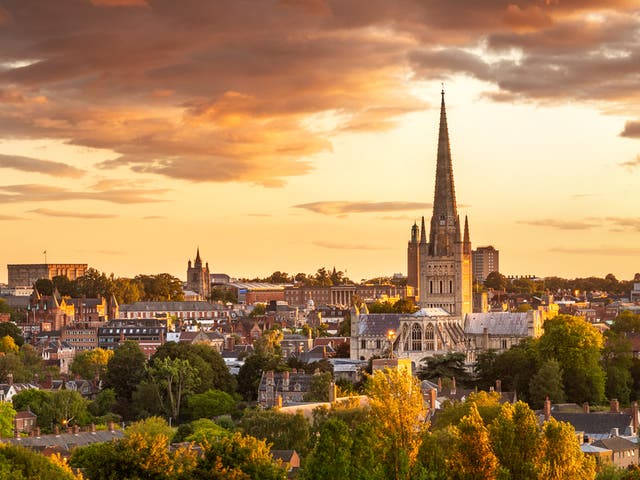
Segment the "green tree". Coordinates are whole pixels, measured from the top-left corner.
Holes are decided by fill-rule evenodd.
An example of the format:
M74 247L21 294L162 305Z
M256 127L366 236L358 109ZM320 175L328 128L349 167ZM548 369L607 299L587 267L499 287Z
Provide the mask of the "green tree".
M125 417L130 414L129 407L133 393L140 382L145 378L146 374L145 366L146 362L145 356L138 343L131 341L125 341L118 346L107 365L107 371L104 378L105 388L113 388L122 413Z
M541 408L547 396L553 403L564 403L566 400L563 384L562 370L558 361L552 358L544 362L536 374L531 379L529 386L529 400L531 405L536 408Z
M256 317L265 315L266 311L266 305L262 303L259 303L255 304L252 310L249 314L248 316L251 318L255 318Z
M232 396L225 392L218 390L209 390L203 393L191 395L188 399L188 412L191 419L209 418L232 413L235 409L236 403Z
M0 325L0 337L8 336L12 337L16 345L21 346L24 344L24 339L21 331L19 327L15 323L11 322L2 322ZM2 305L3 299L0 299L0 305ZM10 313L9 311L5 313Z
M449 470L450 479L459 480L490 480L498 478L499 468L499 462L491 447L488 430L485 426L476 406L473 402L470 407L469 414L462 418L458 426L453 427L456 435L456 448L448 458L446 463Z
M51 393L49 406L53 422L63 427L69 426L75 424L83 425L88 423L88 402L79 392L70 390L59 390Z
M5 443L0 443L0 478L10 480L40 480L45 479L68 480L80 480L82 477L76 477L67 469L44 456L20 446L16 446Z
M12 435L14 427L14 419L16 414L16 410L12 406L12 404L8 402L0 402L0 437L9 437Z
M53 282L47 278L42 278L37 280L34 284L34 289L38 291L41 295L50 296L53 294L54 288Z
M126 303L128 304L141 301L144 296L144 284L139 280L127 278L118 278L113 280L112 289L113 289L113 293L119 303Z
M495 290L502 291L506 289L508 282L507 278L503 275L496 271L489 273L484 282L485 287Z
M419 373L419 378L435 381L439 378L454 378L462 384L469 382L469 376L467 372L465 363L466 359L466 355L461 352L454 352L445 354L422 358L420 362L425 362Z
M81 351L76 354L70 366L71 372L80 376L85 379L102 378L107 370L107 366L114 354L114 350L107 350L100 348L97 349Z
M387 478L399 479L404 478L409 478L415 463L423 432L428 427L425 418L426 414L419 381L410 374L404 371L385 369L384 371L376 370L369 380L367 387L369 398L371 417L371 422L380 452L379 457L386 471Z
M541 470L541 478L552 480L572 479L591 480L595 479L595 462L593 458L585 456L582 452L573 427L567 423L557 421L552 418L544 424L542 429L541 456L542 463Z
M77 293L88 298L97 298L101 296L108 298L112 292L113 289L112 280L106 276L106 274L93 268L88 268L84 275L75 280Z
M303 399L306 402L325 402L329 401L329 392L333 380L331 372L318 372L312 376L309 387L309 390L304 394Z
M449 426L454 426L458 425L463 417L470 415L472 407L478 411L485 424L488 425L499 415L501 409L500 400L500 394L496 392L479 391L470 394L464 402L444 402L442 410L437 416L435 422L437 428L442 429Z
M160 437L163 438L168 446L174 434L173 430L162 417L153 416L133 423L125 430L126 437L131 438L136 435L138 435L150 441Z
M55 289L57 289L61 296L76 297L78 296L78 293L76 283L72 281L70 281L66 275L61 275L59 276L54 276L51 281Z
M147 301L180 301L184 299L181 280L167 273L162 273L154 275L137 275L134 280L139 281L145 291L142 300Z
M250 401L256 399L261 378L264 371L277 370L280 368L280 356L262 351L257 352L245 358L244 364L240 368L237 378L238 386L238 391L245 399Z
M564 388L569 401L581 404L585 402L599 403L604 399L605 373L600 364L601 351L603 344L602 334L592 325L580 318L567 315L560 315L546 321L544 325L544 333L539 340L538 348L543 359L555 358L562 368Z
M37 425L45 432L50 432L54 420L53 418L51 393L36 389L28 389L20 392L13 396L12 401L15 411L31 410L37 417Z
M95 399L88 405L89 412L93 415L97 417L104 416L108 414L113 410L117 403L115 392L112 388L105 388L100 391L97 395Z
M293 449L297 450L303 456L307 454L310 435L310 426L308 422L300 412L293 415L272 410L261 411L255 410L247 410L241 420L240 427L244 433L253 437L266 440L268 443L272 444L273 448L282 450Z
M193 387L197 381L196 371L191 365L188 360L183 360L178 358L174 359L168 357L163 359L157 358L153 361L151 366L148 371L149 376L152 380L159 388L160 398L160 402L173 419L177 419L180 415L182 403L185 396L192 392Z
M330 419L325 422L320 430L317 442L305 465L303 476L303 480L347 479L351 477L352 464L351 451L353 442L349 428L344 422L339 419Z

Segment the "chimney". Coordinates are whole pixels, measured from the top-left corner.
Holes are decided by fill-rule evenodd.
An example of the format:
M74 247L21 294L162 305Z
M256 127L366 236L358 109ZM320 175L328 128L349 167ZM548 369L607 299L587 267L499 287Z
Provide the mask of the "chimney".
M489 336L488 329L489 328L485 327L483 329L483 346L484 350L489 350Z
M437 388L438 386L438 391L442 391L442 378L440 377L438 377Z
M617 427L613 427L615 428L612 428L610 434L611 432L611 437L618 437L619 435L619 429Z
M497 379L495 383L495 391L499 393L501 393L501 380Z
M610 404L610 412L613 413L619 413L619 404L618 400L614 398L615 399L611 399Z
M283 405L283 400L282 395L278 395L277 397L276 408L281 409Z
M108 427L108 431L110 432L114 432L114 423L113 421L109 421L107 425Z
M586 413L590 413L590 407L588 402L584 402L582 406L583 408L583 412Z
M8 386L13 384L13 374L11 373L7 373L6 377Z
M60 426L56 425L54 427L54 434L57 436L59 436L60 432L59 427Z
M73 432L76 436L78 434L80 430L78 424L75 424L73 427Z
M41 431L39 426L36 426L35 431L35 436L39 438L41 435Z
M90 431L92 434L96 434L96 428L95 423L92 422L90 425Z
M455 395L456 393L456 382L455 377L452 377L452 381L450 391L450 393Z
M286 390L288 390L290 378L290 374L288 371L284 371L286 372L283 372L283 388Z
M337 386L332 380L329 385L329 402L332 403L336 401L337 397Z
M431 389L429 393L430 395L429 399L430 405L430 410L434 411L436 409L437 391L436 389Z
M14 437L15 439L19 439L20 437L20 433L18 427L18 420L16 419L14 419Z
M633 435L637 435L638 431L638 425L639 421L638 414L638 402L633 400L632 405L632 419L633 431Z
M548 396L547 396L544 403L544 413L545 421L549 420L551 416L551 402Z

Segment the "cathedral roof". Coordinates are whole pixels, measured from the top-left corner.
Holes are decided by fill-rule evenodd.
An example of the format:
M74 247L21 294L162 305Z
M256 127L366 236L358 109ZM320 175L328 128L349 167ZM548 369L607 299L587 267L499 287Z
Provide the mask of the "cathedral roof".
M527 336L528 330L529 318L531 314L536 314L533 312L491 312L489 313L472 313L466 315L464 328L465 334L474 334L478 335L483 334L485 327L489 335L504 335Z
M437 307L435 308L422 308L416 312L411 315L419 317L434 317L447 316L451 316L451 314L442 308Z
M436 175L436 180L433 211L434 217L444 216L447 218L457 218L457 212L454 181L451 155L444 96L444 91L442 91L438 145Z

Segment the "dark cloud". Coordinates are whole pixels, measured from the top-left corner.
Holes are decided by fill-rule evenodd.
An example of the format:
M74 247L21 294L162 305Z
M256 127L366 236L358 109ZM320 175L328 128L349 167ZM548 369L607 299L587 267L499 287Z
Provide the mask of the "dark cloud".
M623 137L634 138L640 138L640 121L629 121L625 123L624 130L619 135Z
M63 177L78 178L84 175L86 171L58 162L50 161L21 156L0 154L0 168L10 168L22 171L40 173L58 177Z
M50 201L81 200L96 200L120 204L128 204L157 202L162 201L156 197L158 192L154 190L114 189L115 190L93 192L89 191L75 191L60 187L46 185L30 184L12 185L0 186L0 204L7 203L35 202Z
M382 250L389 249L389 247L372 245L370 244L357 244L347 243L328 241L322 241L319 240L312 242L312 244L320 247L328 249L349 250Z
M294 208L302 208L317 213L328 215L342 215L354 213L370 213L383 212L423 210L432 207L430 203L396 201L394 202L361 202L339 201L321 201L311 203L295 205Z
M55 210L49 209L42 208L38 209L29 210L30 213L34 213L45 216L66 218L89 219L105 219L114 218L117 216L112 214L90 213L84 212L62 211Z
M538 226L564 230L586 230L599 226L598 222L589 220L573 220L551 219L536 219L534 220L521 220L516 223L518 223L533 226Z
M119 167L195 182L246 182L275 187L283 184L288 177L311 173L318 153L331 151L331 135L336 132L367 132L392 128L401 115L427 107L410 94L412 80L438 79L461 74L491 83L485 96L496 101L562 102L576 99L637 105L640 100L637 85L640 63L638 0L523 0L515 3L502 0L408 0L277 0L260 2L199 0L168 1L164 0L4 0L0 12L0 138L54 138L82 146L110 149L118 156L101 164L104 169ZM309 122L316 114L336 114L336 125L320 133Z

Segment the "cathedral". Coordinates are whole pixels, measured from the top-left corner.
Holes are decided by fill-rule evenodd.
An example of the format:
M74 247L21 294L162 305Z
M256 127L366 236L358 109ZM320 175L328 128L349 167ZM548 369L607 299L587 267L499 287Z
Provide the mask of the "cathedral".
M202 261L200 257L199 247L197 251L196 257L192 266L191 260L188 261L187 278L187 283L186 288L198 294L201 300L208 300L211 294L211 282L208 261L204 268L202 265Z
M462 228L457 209L444 95L442 91L434 200L428 238L423 216L420 230L417 224L412 225L410 240L408 246L408 276L407 283L418 292L419 304L421 308L441 308L453 315L462 318L466 314L472 312L472 279L471 246L467 217Z

